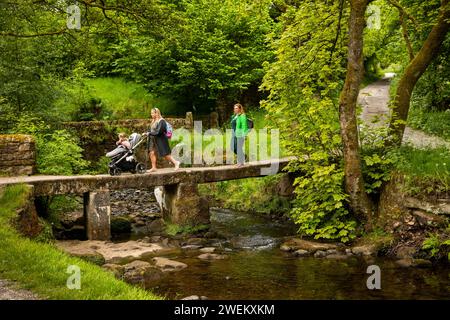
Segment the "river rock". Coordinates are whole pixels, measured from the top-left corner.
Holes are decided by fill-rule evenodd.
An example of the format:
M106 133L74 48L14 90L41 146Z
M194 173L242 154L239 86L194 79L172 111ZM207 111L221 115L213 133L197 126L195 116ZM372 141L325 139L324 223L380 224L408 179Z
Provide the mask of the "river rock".
M191 238L186 241L187 246L188 245L197 245L204 246L207 242L207 240L203 238Z
M149 277L151 281L152 280L159 280L162 276L162 272L158 269L153 266L149 263L145 261L136 260L123 266L124 270L123 279L127 282L133 284L143 284Z
M313 253L319 250L324 251L337 248L337 245L333 244L316 242L294 238L287 241L281 245L280 249L284 251L290 251L305 250L309 252Z
M321 250L317 250L314 254L314 257L317 258L321 258L326 256L327 254L326 252Z
M92 247L93 244L87 244L86 241L70 240L72 241L58 241L56 244L58 248L73 256L80 258L84 260L98 265L102 265L106 262L104 256L95 250L98 247Z
M206 232L204 235L204 237L210 239L217 238L219 236L217 232L213 231L209 230L211 231Z
M300 250L296 250L294 253L295 255L300 257L304 256L308 256L309 254L309 252L305 250L299 249Z
M201 248L201 246L199 245L184 245L186 246L182 246L181 249L188 250L196 250Z
M397 250L396 257L399 259L403 259L412 258L416 252L418 250L414 247L410 246L400 246L402 247L398 247Z
M149 233L161 233L164 231L165 225L163 220L161 219L157 219L147 223L147 229Z
M337 250L334 249L330 249L326 251L327 256L328 255L335 254L337 253Z
M211 253L205 253L198 256L198 258L202 260L220 260L225 259L228 257L224 255L222 255Z
M162 270L164 272L178 271L183 269L187 267L188 266L184 263L161 257L156 257L151 260L155 263L155 266Z
M114 274L115 277L120 279L123 277L124 271L124 266L116 264L105 264L101 267L104 269Z
M414 266L413 265L413 259L411 258L404 258L406 259L401 259L396 261L396 264L399 265L399 266L405 268Z
M417 199L417 198L410 197L406 197L404 205L408 208L413 209L418 209L424 212L427 212L436 215L450 215L450 202L446 199L442 199L445 201L438 201L437 203L433 203Z
M78 256L87 254L99 254L104 258L104 262L109 263L121 263L127 261L137 260L153 254L167 250L160 245L152 243L148 243L133 241L129 241L121 243L115 243L103 241L89 240L91 241L58 241L57 246L64 251L72 255Z
M368 244L370 245L365 245L353 247L352 249L352 253L356 255L361 255L366 256L375 255L377 252L376 246L374 245Z
M445 226L446 222L446 219L442 216L432 213L428 213L421 210L414 210L413 209L412 214L416 219L421 226L432 226L434 227Z
M432 265L432 263L428 260L422 259L404 258L406 259L401 259L396 261L396 264L403 268L414 267L424 268L433 266Z
M73 212L70 212L63 215L62 216L60 221L62 226L67 229L70 229L75 226L84 226L85 222L84 217L84 213L81 211L77 211Z
M413 259L413 264L414 267L425 268L432 267L432 262L428 260L424 259Z
M206 248L201 248L199 251L203 253L212 253L217 249L213 247L204 247Z

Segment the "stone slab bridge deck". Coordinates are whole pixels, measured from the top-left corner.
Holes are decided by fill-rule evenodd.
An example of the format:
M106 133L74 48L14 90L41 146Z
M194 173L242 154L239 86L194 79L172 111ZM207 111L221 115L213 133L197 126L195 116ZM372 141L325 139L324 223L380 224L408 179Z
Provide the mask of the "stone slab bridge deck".
M204 223L209 223L209 206L207 200L199 195L197 185L203 183L207 183L255 177L260 177L281 172L293 157L286 158L249 162L242 167L238 167L234 165L226 165L207 167L199 167L181 168L176 171L172 168L160 169L155 172L140 174L129 174L125 173L119 176L101 175L58 176L40 175L17 177L0 177L0 188L5 186L24 183L33 186L34 197L71 194L84 195L84 210L87 238L91 240L108 240L110 236L110 208L109 191L125 189L148 189L156 187L155 194L162 207L163 218L167 221L178 224L188 224L192 225Z

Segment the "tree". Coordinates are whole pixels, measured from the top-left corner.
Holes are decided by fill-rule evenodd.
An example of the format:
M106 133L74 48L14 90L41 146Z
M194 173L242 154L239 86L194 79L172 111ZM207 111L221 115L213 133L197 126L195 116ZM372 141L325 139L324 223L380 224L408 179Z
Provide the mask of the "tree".
M238 101L253 87L259 86L264 73L263 64L272 60L273 54L266 44L266 35L273 29L273 21L269 14L270 1L264 0L254 1L220 0L196 0L192 1L179 1L175 13L179 16L180 24L175 28L167 31L159 39L142 34L130 39L120 39L112 53L119 56L113 62L115 74L122 74L145 85L150 92L162 96L168 96L177 101L184 111L193 110L202 113L207 113L219 108L221 122L228 121L227 113L232 110L232 104Z
M450 4L449 0L442 0L437 21L418 52L409 63L401 77L392 103L393 111L389 127L393 129L393 140L399 145L402 140L408 115L412 93L417 82L426 70L432 61L436 58L450 28Z
M339 108L341 132L343 147L344 168L345 182L345 189L349 196L350 207L356 216L361 220L366 222L366 227L369 229L373 212L372 205L365 190L362 172L359 140L357 127L356 110L356 106L359 89L364 74L363 55L363 33L365 25L365 12L368 4L368 0L350 0L351 10L349 22L349 36L347 73L345 83L340 96Z

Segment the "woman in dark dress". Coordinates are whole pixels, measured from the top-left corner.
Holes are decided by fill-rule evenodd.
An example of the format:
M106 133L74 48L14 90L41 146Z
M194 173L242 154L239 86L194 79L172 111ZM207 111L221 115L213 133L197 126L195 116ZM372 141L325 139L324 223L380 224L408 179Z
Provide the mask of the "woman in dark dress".
M156 153L160 156L171 162L175 165L175 170L179 169L180 162L176 160L172 157L168 139L166 135L167 129L166 121L162 118L160 110L158 108L152 108L151 113L152 120L150 130L145 134L148 135L147 145L147 149L149 152L149 157L151 161L151 167L150 172L153 172L157 170L156 164L157 160Z

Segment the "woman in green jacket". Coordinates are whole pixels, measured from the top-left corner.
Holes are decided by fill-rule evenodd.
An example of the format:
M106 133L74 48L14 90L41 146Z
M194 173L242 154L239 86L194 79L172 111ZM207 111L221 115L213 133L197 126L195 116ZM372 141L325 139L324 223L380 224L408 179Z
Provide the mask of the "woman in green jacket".
M234 114L231 120L232 134L232 139L231 143L233 152L237 155L237 167L243 167L245 160L245 154L243 149L245 142L245 138L248 133L247 118L244 109L242 105L238 103L234 105Z

